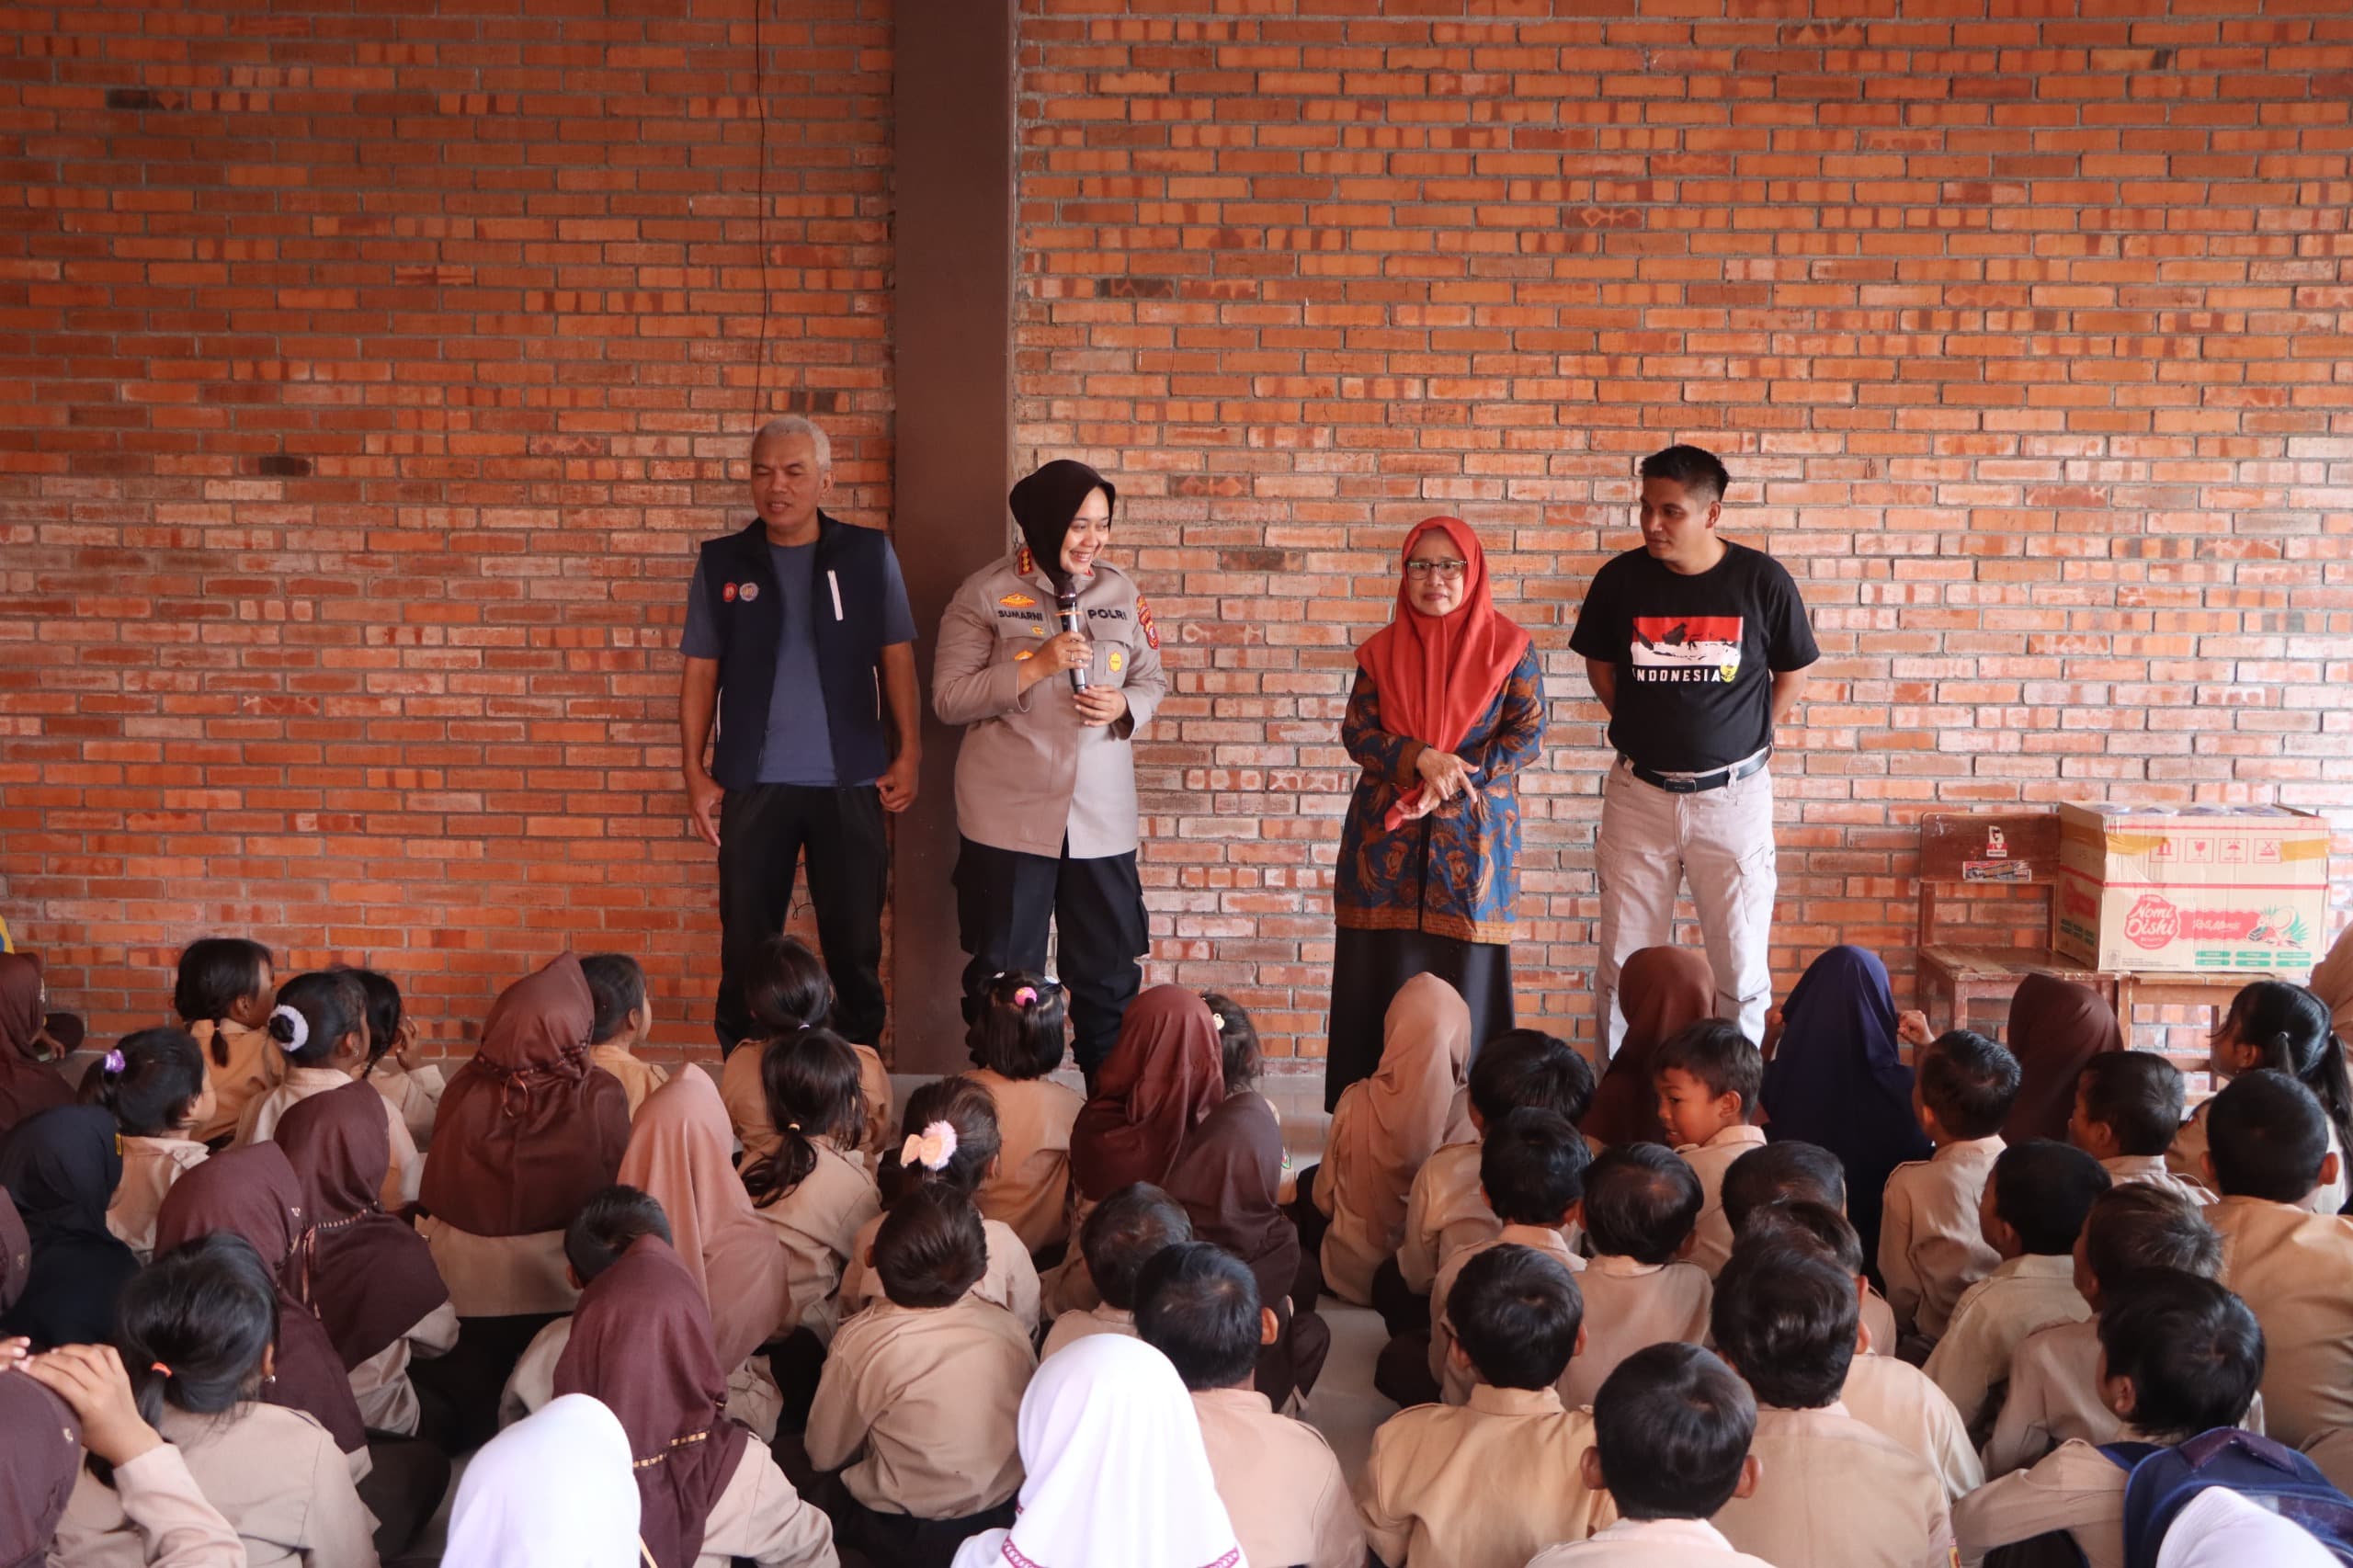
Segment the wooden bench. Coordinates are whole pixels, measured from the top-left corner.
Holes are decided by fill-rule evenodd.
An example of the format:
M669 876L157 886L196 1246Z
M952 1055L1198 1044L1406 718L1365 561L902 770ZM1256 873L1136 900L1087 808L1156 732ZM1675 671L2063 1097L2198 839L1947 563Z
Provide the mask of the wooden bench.
M2127 976L2086 968L2044 945L2040 947L1963 945L1945 940L1939 917L1942 889L2017 886L2041 890L2048 931L2048 908L2059 874L2060 820L2055 812L1930 812L1921 818L1919 866L1920 906L1915 986L1917 1003L1937 1030L1968 1028L1972 1004L1991 999L2006 1003L2026 975L2039 973L2085 984L2099 994L2126 1018L2131 996Z

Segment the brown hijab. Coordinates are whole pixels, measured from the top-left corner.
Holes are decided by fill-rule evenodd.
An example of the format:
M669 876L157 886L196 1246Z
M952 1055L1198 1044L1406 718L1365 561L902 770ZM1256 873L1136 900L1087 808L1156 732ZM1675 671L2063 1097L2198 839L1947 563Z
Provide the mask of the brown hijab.
M1166 1176L1183 1142L1223 1097L1222 1045L1210 1008L1195 991L1165 983L1142 992L1125 1011L1115 1044L1097 1073L1096 1091L1078 1114L1072 1133L1071 1167L1081 1194L1096 1202L1132 1182L1160 1183Z
M1621 1046L1606 1069L1579 1128L1589 1140L1607 1144L1649 1142L1672 1144L1657 1117L1654 1062L1659 1045L1681 1028L1713 1015L1716 991L1711 968L1704 954L1693 949L1665 946L1640 949L1620 968L1619 999L1627 1025Z
M37 1040L44 1026L41 963L36 956L25 953L0 953L0 1132L40 1111L74 1103L74 1092L58 1072L37 1058Z
M661 1202L679 1261L702 1292L711 1315L715 1349L723 1369L735 1369L790 1316L786 1257L774 1227L760 1218L730 1158L733 1141L724 1104L708 1075L690 1065L644 1101L636 1118L617 1178Z
M1196 1238L1225 1248L1250 1267L1256 1278L1263 1303L1275 1306L1292 1292L1299 1267L1301 1245L1296 1227L1278 1204L1283 1153L1282 1130L1274 1106L1261 1094L1246 1091L1225 1097L1186 1142L1163 1187L1186 1209Z
M279 1323L274 1376L264 1387L264 1401L304 1412L320 1421L345 1453L356 1452L367 1443L362 1422L343 1363L318 1316L286 1287L288 1267L308 1229L301 1186L284 1152L274 1142L263 1142L214 1155L186 1171L165 1195L155 1221L155 1251L158 1256L201 1235L227 1232L249 1243L278 1283Z
M295 1268L298 1296L315 1311L346 1369L354 1369L394 1343L450 1299L426 1242L408 1222L384 1212L379 1199L392 1156L381 1096L369 1083L356 1081L344 1087L311 1096L288 1109L272 1137L297 1175L313 1227Z
M83 1465L82 1429L78 1419L63 1402L28 1374L0 1372L0 1568L37 1568L45 1562L58 1524Z
M692 1568L699 1557L710 1510L738 1465L750 1433L721 1414L727 1381L713 1347L710 1317L701 1294L677 1254L656 1235L634 1240L623 1256L586 1286L574 1315L572 1334L554 1371L554 1393L588 1393L614 1412L629 1438L641 1500L640 1536L658 1568Z
M2086 985L2034 972L2023 978L2013 997L2008 1017L2008 1047L2021 1067L2021 1086L2000 1131L2009 1143L2034 1139L2065 1140L2074 1109L2075 1084L2084 1065L2095 1055L2125 1048L2118 1019L2110 1005Z
M450 1079L437 1113L433 1156L426 1163L420 1197L425 1210L460 1230L480 1236L514 1236L562 1230L590 1194L613 1182L631 1131L627 1093L619 1081L588 1062L588 1038L594 1024L594 1000L576 957L567 952L503 992L490 1010L478 1052Z

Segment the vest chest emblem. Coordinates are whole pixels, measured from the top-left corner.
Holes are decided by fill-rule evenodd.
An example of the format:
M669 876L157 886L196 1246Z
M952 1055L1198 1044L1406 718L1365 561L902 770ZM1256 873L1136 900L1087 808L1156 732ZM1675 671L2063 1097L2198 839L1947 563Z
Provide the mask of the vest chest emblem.
M745 603L756 601L759 593L759 585L756 583L746 583L741 585L740 597Z

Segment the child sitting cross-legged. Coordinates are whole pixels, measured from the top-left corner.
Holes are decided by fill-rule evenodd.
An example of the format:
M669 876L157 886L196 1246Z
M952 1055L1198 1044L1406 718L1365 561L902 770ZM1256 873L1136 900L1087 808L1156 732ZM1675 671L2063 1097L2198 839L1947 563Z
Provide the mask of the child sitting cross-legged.
M1721 1192L1725 1169L1745 1153L1766 1143L1765 1131L1753 1125L1764 1065L1760 1053L1736 1025L1721 1019L1702 1019L1663 1041L1653 1062L1659 1095L1659 1115L1680 1154L1699 1176L1704 1199L1688 1258L1712 1277L1729 1257L1733 1241L1732 1227L1722 1213Z
M1904 1348L1916 1361L1944 1333L1961 1294L2002 1261L1983 1234L1979 1206L1995 1161L2006 1146L1998 1132L2020 1088L2021 1072L2017 1060L1997 1043L1969 1030L1954 1030L1938 1037L1920 1051L1914 1087L1915 1114L1936 1151L1929 1160L1906 1163L1893 1172L1885 1187L1878 1264L1898 1325L1913 1341Z
M1068 1311L1059 1315L1046 1335L1040 1353L1041 1360L1079 1338L1102 1332L1134 1336L1137 1281L1144 1267L1165 1247L1192 1241L1191 1226L1185 1210L1159 1187L1139 1182L1115 1190L1089 1212L1081 1228L1081 1250L1101 1301L1096 1308Z
M1798 1140L1781 1140L1743 1153L1725 1172L1722 1192L1722 1210L1737 1240L1750 1213L1770 1203L1799 1200L1817 1202L1851 1218L1844 1169L1836 1155L1820 1145ZM1894 1312L1884 1295L1866 1282L1860 1311L1870 1355L1894 1357L1899 1338Z
M1560 1388L1563 1403L1572 1407L1591 1405L1602 1383L1626 1357L1649 1346L1670 1341L1703 1344L1708 1329L1712 1285L1704 1270L1683 1259L1703 1199L1699 1179L1686 1162L1660 1144L1632 1143L1606 1149L1586 1169L1579 1210L1593 1255L1579 1281L1586 1306L1586 1346L1573 1360Z

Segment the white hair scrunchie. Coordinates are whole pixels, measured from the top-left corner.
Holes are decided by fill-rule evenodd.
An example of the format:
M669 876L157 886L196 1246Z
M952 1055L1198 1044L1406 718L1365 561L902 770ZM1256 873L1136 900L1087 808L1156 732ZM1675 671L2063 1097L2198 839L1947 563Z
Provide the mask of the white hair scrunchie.
M911 1134L905 1139L901 1151L902 1166L920 1165L925 1169L936 1172L944 1169L958 1149L958 1137L953 1125L944 1120L936 1120L926 1125L920 1134Z
M275 1007L271 1016L272 1024L282 1017L289 1021L291 1031L290 1037L280 1040L282 1050L289 1054L299 1051L307 1044L310 1035L310 1028L304 1016L292 1006L281 1004Z

